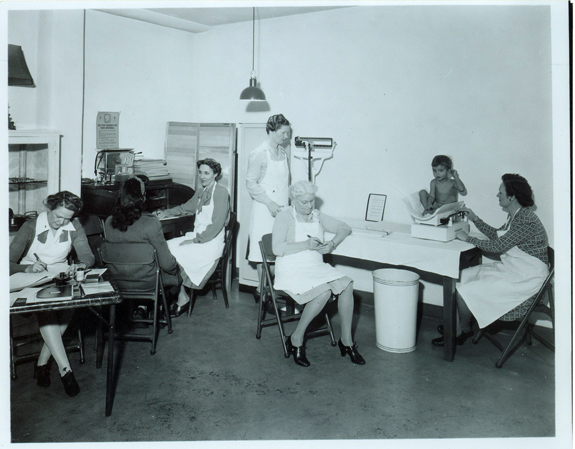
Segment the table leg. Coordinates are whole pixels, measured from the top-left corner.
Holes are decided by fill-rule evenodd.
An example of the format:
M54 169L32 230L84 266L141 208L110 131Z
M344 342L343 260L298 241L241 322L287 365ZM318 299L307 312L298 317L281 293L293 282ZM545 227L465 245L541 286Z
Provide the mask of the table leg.
M113 387L114 365L114 349L115 319L115 304L111 304L110 307L109 317L108 348L107 376L106 385L106 407L105 416L111 416L113 400Z
M450 277L444 276L443 281L443 302L444 346L444 359L450 362L454 360L455 350L456 345L455 341L456 329L456 312L455 289L455 284L456 280Z

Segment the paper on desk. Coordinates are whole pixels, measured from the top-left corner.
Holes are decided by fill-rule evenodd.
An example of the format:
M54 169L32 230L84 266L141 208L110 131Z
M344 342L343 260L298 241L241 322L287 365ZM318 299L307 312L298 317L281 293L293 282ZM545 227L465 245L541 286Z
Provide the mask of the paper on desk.
M98 283L80 284L85 296L86 295L90 295L102 293L114 292L114 288L109 281L104 281Z
M17 292L10 292L10 306L14 305L17 299L22 298L26 298L26 304L28 304L36 298L37 292L43 287L29 287Z
M40 285L48 282L52 280L55 274L47 271L39 273L29 273L21 272L15 273L10 276L10 292L21 290L27 287L31 287L36 285Z

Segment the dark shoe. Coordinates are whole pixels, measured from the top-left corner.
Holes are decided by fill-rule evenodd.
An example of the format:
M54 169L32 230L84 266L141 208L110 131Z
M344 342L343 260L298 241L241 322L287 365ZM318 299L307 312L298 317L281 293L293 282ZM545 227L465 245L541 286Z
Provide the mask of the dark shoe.
M343 358L347 353L350 357L352 363L360 365L364 365L366 363L365 359L361 356L357 350L357 346L355 343L351 346L344 346L340 338L338 342L339 349Z
M173 302L170 306L170 316L173 318L178 317L188 310L190 306L191 302L192 301L188 301L187 303L182 306L178 306L178 304Z
M51 385L50 374L50 362L44 365L38 366L36 361L34 367L34 378L37 379L37 385L43 387L48 387Z
M294 362L299 365L305 367L309 367L311 363L307 360L305 352L305 347L304 345L297 347L293 345L291 341L291 337L288 337L286 341L287 351L288 349L288 354L293 354L294 358Z
M81 391L78 384L72 371L68 371L65 375L61 377L64 387L65 391L68 396L72 397L76 395Z
M135 311L134 312L133 319L136 320L144 320L148 319L148 315L147 310L143 307L137 307ZM134 325L135 328L146 328L148 327L148 323L142 322L135 322Z
M254 299L256 303L258 303L260 299L260 292L258 290L254 290L253 293Z
M463 345L467 339L467 338L471 338L474 334L473 331L469 331L471 332L463 333L455 338L456 344L459 345ZM444 336L442 335L443 336L433 339L432 340L432 344L436 346L444 346Z
M269 300L265 302L265 304L266 312L272 315L275 315L275 310L273 304L273 302L270 298Z

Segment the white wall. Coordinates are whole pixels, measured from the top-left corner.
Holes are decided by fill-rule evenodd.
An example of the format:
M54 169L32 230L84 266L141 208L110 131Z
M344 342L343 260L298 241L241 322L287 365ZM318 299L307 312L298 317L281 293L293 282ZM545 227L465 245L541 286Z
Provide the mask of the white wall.
M470 194L463 199L486 221L495 225L504 222L505 215L498 207L495 197L502 173L517 172L528 178L536 194L538 212L554 245L552 171L551 54L550 11L549 6L499 5L441 5L419 6L388 5L356 7L256 21L256 73L269 101L262 106L238 101L239 93L248 83L251 66L252 22L220 26L196 35L94 11L86 11L86 78L83 175L92 176L95 151L95 121L98 110L120 111L120 145L132 147L150 157L162 157L166 121L231 122L265 122L269 115L282 112L293 124L294 135L334 137L338 144L334 158L327 161L317 180L324 213L363 219L368 193L387 193L386 220L409 222L401 196L429 185L431 174L430 161L435 154L450 154ZM18 125L33 127L53 126L63 131L68 165L63 168L64 180L79 188L79 114L82 11L10 12L10 43L22 44L38 87L34 89L9 88L11 111ZM356 272L357 288L372 290L368 271ZM425 301L440 303L441 294L439 286L431 285ZM50 79L49 89L44 87L45 77ZM62 74L71 73L70 83Z
M111 111L120 112L119 126L120 130L119 142L121 148L132 148L143 153L145 157L164 158L164 146L167 121L191 121L197 110L194 94L193 68L197 63L194 53L194 35L189 33L96 11L87 11L86 44L86 86L84 136L84 155L83 172L86 177L94 177L93 167L96 150L96 119L98 111Z
M428 185L431 178L431 160L435 154L450 154L469 192L465 200L483 219L497 226L506 220L495 198L503 172L518 172L529 180L536 195L539 214L553 243L552 182L551 52L550 11L548 6L365 6L258 21L256 27L256 71L271 110L251 112L235 99L248 82L251 60L251 22L218 27L197 36L198 59L202 64L195 77L200 91L197 97L198 121L265 122L269 115L282 112L293 124L294 135L334 137L338 144L334 158L326 162L317 180L323 211L333 215L363 218L369 192L388 194L385 218L391 221L410 222L401 197ZM351 269L358 289L371 290L370 273ZM441 303L441 286L429 285L430 302Z

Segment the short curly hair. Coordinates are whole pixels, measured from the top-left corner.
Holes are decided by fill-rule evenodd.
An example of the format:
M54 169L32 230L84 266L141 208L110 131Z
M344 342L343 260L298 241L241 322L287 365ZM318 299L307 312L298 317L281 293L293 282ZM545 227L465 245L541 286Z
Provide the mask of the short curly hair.
M54 194L48 196L44 201L44 205L51 211L52 211L59 207L63 207L74 212L74 215L76 215L82 210L83 204L82 200L76 195L68 191L61 191Z
M509 174L503 174L502 179L507 196L514 196L522 207L529 207L534 205L534 202L532 189L527 180L519 174Z
M216 180L219 180L221 178L222 170L221 164L215 160L211 158L207 158L202 160L197 161L197 168L199 169L201 165L206 165L210 167L216 176Z
M434 157L432 161L431 166L434 167L441 165L445 166L448 170L452 169L453 165L451 158L445 155L438 155Z
M298 199L302 196L309 194L314 194L314 196L318 189L316 185L309 181L299 181L289 187L289 198L293 200Z
M268 135L271 131L275 131L277 130L282 126L290 126L290 122L282 115L284 114L277 114L269 117L269 118L266 125L266 132Z

